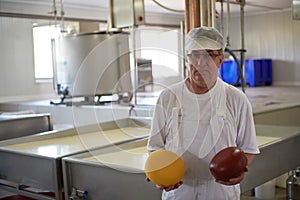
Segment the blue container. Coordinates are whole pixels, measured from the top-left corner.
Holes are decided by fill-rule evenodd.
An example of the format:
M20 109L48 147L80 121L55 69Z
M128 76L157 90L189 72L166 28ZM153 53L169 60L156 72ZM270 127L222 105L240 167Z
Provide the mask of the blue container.
M245 62L245 66L246 66L245 70L246 74L246 83L251 86L271 85L272 85L272 60L270 59L247 59Z
M225 60L222 64L222 65L220 69L222 80L223 80L227 83L231 84L235 84L237 80L238 76L238 67L235 61L233 60Z
M246 59L245 62L245 70L246 84L253 87L254 86L268 85L272 85L272 60L270 59ZM219 71L221 75L220 76L224 81L230 84L236 84L236 83L238 76L238 67L235 61L233 60L225 60L222 65ZM239 81L239 84L241 84L241 81Z

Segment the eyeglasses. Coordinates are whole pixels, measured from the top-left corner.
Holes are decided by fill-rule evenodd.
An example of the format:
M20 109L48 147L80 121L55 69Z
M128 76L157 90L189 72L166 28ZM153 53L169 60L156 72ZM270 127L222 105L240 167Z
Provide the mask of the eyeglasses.
M219 53L220 54L206 53L192 53L187 55L193 59L200 60L201 58L207 60L211 59L215 59L217 57L223 55Z

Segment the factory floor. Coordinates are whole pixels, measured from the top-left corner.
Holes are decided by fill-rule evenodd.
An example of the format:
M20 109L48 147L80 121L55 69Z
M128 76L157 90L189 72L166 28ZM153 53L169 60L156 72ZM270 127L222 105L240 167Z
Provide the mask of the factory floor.
M276 186L275 195L273 198L259 198L255 197L254 192L249 192L245 194L243 194L241 195L241 199L239 200L285 200L287 199L286 190L285 188L277 187Z
M274 198L256 198L251 191L251 194L249 193L241 195L241 196L240 200L286 200L286 192L285 188L276 187L276 193ZM7 195L3 195L3 193L1 196L1 192L2 192L0 189L0 199L1 199L7 196L8 194L8 193L4 191L3 190L4 194L7 193ZM12 193L9 195L13 195Z

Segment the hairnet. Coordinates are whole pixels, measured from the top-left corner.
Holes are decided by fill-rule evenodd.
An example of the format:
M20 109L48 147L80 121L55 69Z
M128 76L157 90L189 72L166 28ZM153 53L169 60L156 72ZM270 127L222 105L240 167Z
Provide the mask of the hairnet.
M203 49L208 50L214 50L225 49L223 36L214 28L210 27L199 27L190 30L185 39L185 48L186 52L189 52L195 50L199 50Z

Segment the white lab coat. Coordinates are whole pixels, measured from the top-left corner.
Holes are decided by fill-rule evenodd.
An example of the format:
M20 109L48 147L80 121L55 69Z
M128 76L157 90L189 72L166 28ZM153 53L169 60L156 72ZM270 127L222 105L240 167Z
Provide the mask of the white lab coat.
M239 185L227 186L216 183L209 170L209 162L216 153L222 149L229 146L239 146L244 152L255 154L259 152L256 142L254 125L251 106L245 95L237 89L225 83L219 78L214 87L207 93L200 95L194 94L189 91L184 82L179 83L171 87L164 90L159 97L154 113L148 145L148 150L166 149L174 152L181 156L184 161L186 169L183 181L183 185L177 189L169 192L163 192L162 199L167 200L184 200L188 199L207 200L235 200L240 198L240 190Z

